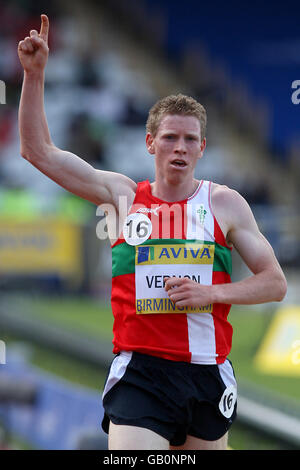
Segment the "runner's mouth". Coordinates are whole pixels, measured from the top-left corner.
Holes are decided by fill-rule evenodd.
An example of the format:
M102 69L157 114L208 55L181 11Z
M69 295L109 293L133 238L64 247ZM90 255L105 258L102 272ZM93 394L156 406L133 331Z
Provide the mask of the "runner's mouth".
M172 166L179 167L186 167L187 165L188 164L184 161L179 159L176 159L172 161L171 164Z

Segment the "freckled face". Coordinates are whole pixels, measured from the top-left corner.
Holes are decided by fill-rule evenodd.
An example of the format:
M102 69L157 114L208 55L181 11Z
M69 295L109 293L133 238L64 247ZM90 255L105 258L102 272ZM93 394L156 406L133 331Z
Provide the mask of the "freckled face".
M201 142L201 130L199 121L195 116L165 115L162 119L155 137L154 138L148 133L146 139L147 148L150 153L155 155L156 172L163 175L173 178L173 177L182 179L193 175L196 164L203 154L205 146L205 139Z

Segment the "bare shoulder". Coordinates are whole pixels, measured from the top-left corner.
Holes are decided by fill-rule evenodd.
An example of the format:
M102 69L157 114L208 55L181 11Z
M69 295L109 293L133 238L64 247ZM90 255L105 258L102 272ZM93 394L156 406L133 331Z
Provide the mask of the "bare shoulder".
M248 203L245 199L239 192L224 185L213 183L211 196L212 208L215 216L228 242L230 241L230 232L240 227L244 227L249 229L257 230L257 226L251 209Z
M236 218L240 218L241 216L249 214L249 210L251 212L250 206L242 195L237 191L228 187L229 186L212 183L212 200L213 210L219 212L221 211L225 215L230 215Z
M105 183L107 189L110 195L107 201L111 201L117 208L118 206L119 198L122 196L127 198L128 206L132 204L136 193L137 187L137 183L127 176L123 174L114 172L100 170L96 170L97 178L99 182L99 190L101 187L101 183ZM99 197L99 202L107 202L100 199Z
M103 173L106 173L106 177L109 181L110 188L112 192L118 195L125 190L129 192L129 193L134 192L135 194L137 187L137 183L127 176L123 174L114 172L104 172L101 170L96 170L97 174L98 172L99 177L102 177Z
M225 185L223 185L216 183L212 183L212 199L215 204L225 204L238 202L238 200L245 199L237 191Z

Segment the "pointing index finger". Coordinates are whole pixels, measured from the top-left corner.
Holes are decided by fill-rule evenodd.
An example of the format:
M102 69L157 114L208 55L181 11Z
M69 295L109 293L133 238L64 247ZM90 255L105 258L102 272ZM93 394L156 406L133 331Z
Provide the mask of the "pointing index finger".
M41 15L41 21L40 36L47 44L48 42L48 37L49 25L49 21L48 17L44 14Z

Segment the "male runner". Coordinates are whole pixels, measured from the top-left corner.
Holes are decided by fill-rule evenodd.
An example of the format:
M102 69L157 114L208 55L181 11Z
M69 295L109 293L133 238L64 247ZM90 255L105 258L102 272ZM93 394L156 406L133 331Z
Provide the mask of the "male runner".
M114 317L114 357L103 392L105 415L102 425L109 434L109 449L226 449L228 430L236 414L236 384L232 367L227 357L231 347L232 328L227 319L231 304L254 304L282 300L286 292L286 280L270 245L259 231L250 208L241 195L225 186L193 178L196 164L203 155L206 143L205 136L206 116L204 108L192 98L181 95L167 97L155 104L150 111L147 123L146 147L155 160L155 180L151 185L148 180L137 184L124 175L107 171L96 170L78 156L55 147L50 136L43 106L44 72L48 56L48 18L43 14L40 33L34 30L18 45L18 55L25 71L19 113L21 155L42 172L69 191L96 204L110 204L113 210L108 210L107 221L113 256L112 306ZM254 275L231 284L231 251L234 246ZM127 212L119 211L119 200L121 196L127 200ZM115 220L113 216L117 211L120 230L115 234Z

